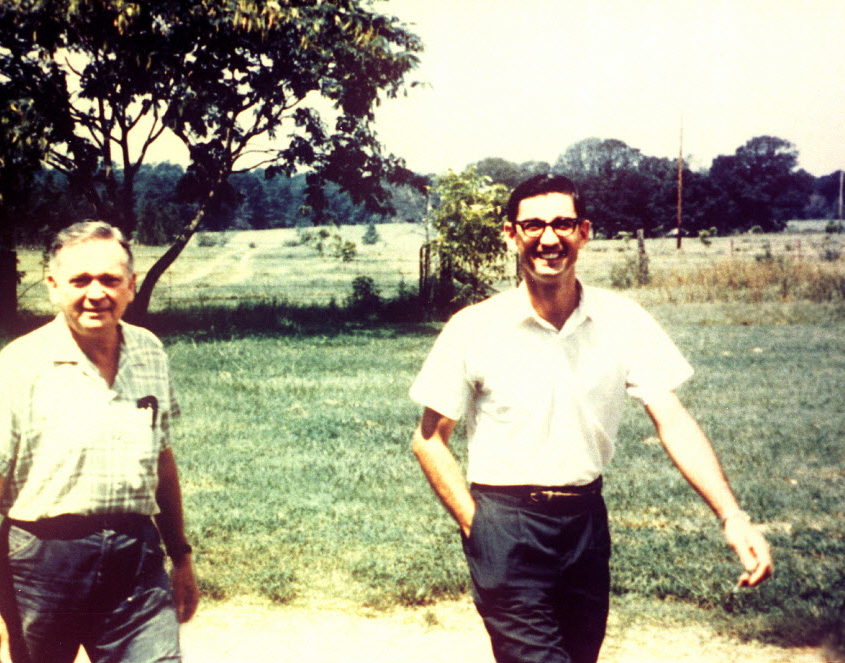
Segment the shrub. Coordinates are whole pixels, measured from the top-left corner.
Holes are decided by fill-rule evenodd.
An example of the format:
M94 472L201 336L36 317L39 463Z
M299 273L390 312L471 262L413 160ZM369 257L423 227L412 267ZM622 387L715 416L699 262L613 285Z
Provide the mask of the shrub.
M354 242L347 240L343 240L338 234L332 238L332 256L344 262L350 262L354 260L357 255L357 248Z
M698 231L698 237L704 246L710 246L712 243L712 238L716 236L718 232L717 228L713 227L707 229L702 229Z
M377 313L381 309L382 301L379 290L372 278L368 276L357 276L352 283L352 291L346 302L347 307L354 313L359 314L368 315Z
M222 247L226 245L228 238L225 233L205 232L201 232L196 235L197 246L206 248L209 247L215 247L217 246Z
M377 228L373 222L368 223L365 231L362 237L362 243L366 245L373 245L380 241L380 237Z
M636 253L628 253L625 257L623 262L615 264L611 267L610 280L612 286L618 288L628 288L647 285L651 282L651 277L649 271L649 260L647 254L638 252Z
M832 242L830 237L826 237L819 254L820 259L827 262L836 262L841 256L841 248L839 245Z

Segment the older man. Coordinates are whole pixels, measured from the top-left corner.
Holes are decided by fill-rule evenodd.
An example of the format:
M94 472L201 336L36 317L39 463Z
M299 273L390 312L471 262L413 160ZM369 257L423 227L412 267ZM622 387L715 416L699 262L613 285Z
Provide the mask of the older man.
M745 567L739 583L756 586L772 572L768 546L737 503L709 442L673 392L693 371L657 323L637 305L617 294L580 284L574 271L579 252L589 240L590 224L575 186L565 176L539 175L517 186L509 200L504 233L519 254L524 284L459 312L446 324L411 389L411 397L425 408L412 447L433 489L460 526L472 578L475 602L490 635L498 663L594 663L603 639L608 608L610 543L606 511L601 492L603 467L610 461L626 392L644 405L668 454L722 522L725 536ZM456 420L467 417L469 489L448 444Z
M0 353L0 511L4 516L0 581L4 588L1 625L7 631L14 661L60 663L73 661L81 644L92 662L180 661L177 623L191 619L199 596L191 564L191 548L185 538L179 480L169 441L169 424L179 411L171 390L167 359L159 339L146 330L120 321L134 295L136 281L130 249L119 230L103 222L87 221L60 231L51 249L48 284L51 299L61 312L53 321L7 345ZM161 540L173 563L172 578L166 575Z

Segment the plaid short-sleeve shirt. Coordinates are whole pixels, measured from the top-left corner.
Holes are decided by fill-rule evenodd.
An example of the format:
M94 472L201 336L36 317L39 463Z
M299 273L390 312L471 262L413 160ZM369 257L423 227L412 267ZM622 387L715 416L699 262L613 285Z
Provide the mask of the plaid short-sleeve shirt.
M109 387L92 362L80 350L61 315L51 322L10 344L0 352L0 476L3 480L0 512L16 519L29 521L66 514L98 514L127 512L151 515L158 512L155 496L158 483L157 463L160 452L169 445L169 420L179 412L172 392L167 358L161 343L150 331L121 322L122 337L118 370L113 386Z

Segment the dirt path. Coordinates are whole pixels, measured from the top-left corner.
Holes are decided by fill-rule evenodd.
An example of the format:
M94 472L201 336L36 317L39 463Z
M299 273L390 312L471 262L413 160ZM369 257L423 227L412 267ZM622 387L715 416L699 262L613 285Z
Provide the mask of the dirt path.
M310 663L371 663L375 661L401 661L405 663L493 663L486 634L470 601L443 602L427 608L398 610L387 613L365 613L345 606L329 607L272 607L241 602L204 606L192 622L183 627L182 635L185 663L210 663L240 661L255 663L291 663L306 660ZM752 643L740 643L723 638L704 626L668 626L657 624L621 624L611 616L608 636L599 663L819 663L824 660L819 651L808 649L784 649Z

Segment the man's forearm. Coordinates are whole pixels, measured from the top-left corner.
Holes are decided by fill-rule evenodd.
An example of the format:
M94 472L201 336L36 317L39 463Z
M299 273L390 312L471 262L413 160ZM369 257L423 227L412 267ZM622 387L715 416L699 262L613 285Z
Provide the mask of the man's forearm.
M187 542L184 529L184 521L180 483L175 459L170 449L166 449L160 454L158 466L159 480L156 498L160 511L156 519L166 550L170 552L185 546Z
M738 504L714 450L710 442L695 420L682 405L675 395L671 394L666 401L647 406L647 410L653 421L659 437L667 453L684 477L720 519L740 510Z
M437 435L426 437L420 427L414 435L412 448L427 479L438 497L459 525L464 535L468 535L475 512L475 503L468 489L459 464L445 442Z

